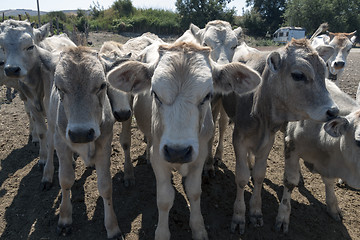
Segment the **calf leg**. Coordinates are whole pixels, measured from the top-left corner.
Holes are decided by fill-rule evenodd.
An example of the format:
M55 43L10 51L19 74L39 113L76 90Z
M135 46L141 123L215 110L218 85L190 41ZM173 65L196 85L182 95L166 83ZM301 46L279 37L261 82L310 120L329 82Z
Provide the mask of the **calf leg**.
M212 155L212 149L215 133L215 128L214 128L211 139L209 140L208 145L208 154L206 162L204 168L204 175L207 176L215 176L214 163L214 159ZM212 108L212 114L214 125L216 125L217 118L219 114L220 109L220 105L219 103L220 99L216 99L218 100L214 100L211 102Z
M222 159L223 154L224 146L223 147L225 133L227 125L229 120L226 113L224 109L221 104L220 108L219 127L219 138L214 158L215 163L220 164Z
M122 123L122 129L120 135L120 142L124 152L125 157L124 168L124 183L125 187L134 186L135 184L134 170L130 155L131 139L131 128L132 118L130 117L129 119L123 122Z
M51 188L53 179L54 169L54 165L53 161L54 155L54 132L55 128L52 123L50 116L48 119L49 128L48 126L47 137L48 142L47 147L47 156L46 163L43 170L43 176L41 182L41 190L48 190Z
M247 165L247 159L246 161L247 154L247 150L245 146L241 144L240 135L239 137L234 130L233 139L233 145L236 158L235 181L237 189L235 202L234 203L234 209L231 226L231 231L234 233L238 225L239 229L239 234L243 234L245 230L245 217L246 207L244 197L244 189L247 184L249 180L250 175L250 171Z
M72 166L72 159L73 153L65 143L60 140L55 142L56 148L59 161L59 180L61 188L62 198L60 206L60 211L57 230L59 234L65 234L63 235L69 234L71 230L72 218L72 206L70 198L71 190L72 185L73 187L75 177L74 170Z
M284 186L282 199L279 206L278 213L276 219L275 230L280 231L282 227L284 233L288 232L289 223L291 210L291 194L294 188L294 187L298 186L299 181L300 177L300 173L299 156L294 151L294 147L292 141L288 141L285 137L285 161L284 182Z
M103 199L104 207L104 222L107 232L107 238L113 238L122 239L122 236L113 207L112 194L112 183L110 171L110 166L111 144L111 138L106 140L107 142L102 146L97 146L95 156L95 163L96 171L98 178L97 182L98 184L98 190L100 195Z
M173 206L173 202L175 197L175 192L173 187L171 183L171 170L162 164L157 162L155 164L152 159L152 167L153 167L156 179L157 196L158 218L158 222L157 227L155 233L155 240L166 240L170 239L170 233L168 220L169 218L169 212L172 206Z
M334 179L330 179L322 176L322 179L325 185L326 194L326 198L327 210L331 217L337 221L341 221L342 217L342 213L338 205L337 199L334 190Z
M262 203L261 194L264 178L265 178L267 162L267 158L273 145L274 141L274 135L271 135L269 141L264 148L257 153L255 157L255 162L254 166L252 170L252 174L254 187L252 196L250 200L250 220L252 224L256 227L263 226Z
M198 166L196 170L189 173L186 178L185 183L186 194L189 200L190 204L190 226L192 230L192 238L198 240L203 240L208 239L207 232L204 225L204 221L201 212L200 202L201 196L201 179L202 165Z

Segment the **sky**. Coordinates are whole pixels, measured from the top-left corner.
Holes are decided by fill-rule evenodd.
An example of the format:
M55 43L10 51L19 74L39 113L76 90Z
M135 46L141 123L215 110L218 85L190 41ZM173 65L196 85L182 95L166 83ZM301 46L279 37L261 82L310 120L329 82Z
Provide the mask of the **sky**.
M39 0L40 10L43 11L75 10L78 9L89 9L89 5L94 5L92 0ZM176 11L174 10L176 9L175 4L176 0L132 0L133 6L137 8L152 8L170 10ZM26 9L37 10L37 0L1 0L0 10L17 9ZM242 15L242 8L245 8L245 0L232 0L232 2L228 5L230 8L235 7L238 15ZM98 0L101 6L102 6L106 9L110 7L115 0Z

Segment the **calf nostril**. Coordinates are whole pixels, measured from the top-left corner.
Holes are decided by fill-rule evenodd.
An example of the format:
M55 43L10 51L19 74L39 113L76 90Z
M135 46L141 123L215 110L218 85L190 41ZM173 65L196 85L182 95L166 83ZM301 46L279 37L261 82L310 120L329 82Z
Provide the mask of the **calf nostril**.
M90 129L88 132L88 139L91 140L94 138L95 133L94 129Z
M360 147L360 140L355 140L356 145L359 147Z
M327 116L328 119L326 120L330 120L333 119L338 116L339 112L339 109L336 107L330 109L326 112Z
M344 67L345 63L346 62L340 61L334 63L335 67L339 67L340 68Z

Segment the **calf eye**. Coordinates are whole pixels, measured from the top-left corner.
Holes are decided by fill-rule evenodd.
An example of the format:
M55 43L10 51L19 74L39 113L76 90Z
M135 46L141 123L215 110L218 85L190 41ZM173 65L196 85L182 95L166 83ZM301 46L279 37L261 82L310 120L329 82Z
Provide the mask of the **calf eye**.
M155 92L153 91L152 90L151 95L153 95L153 96L158 103L161 104L163 103L161 101Z
M106 83L103 83L102 85L101 83L100 90L106 89L104 88L108 85Z
M30 51L34 49L34 45L31 46L26 49L26 50Z
M0 61L0 66L3 66L4 65L4 61Z
M200 105L203 105L205 102L210 100L212 96L212 93L208 93L205 97L200 103Z
M64 92L59 88L55 85L55 89L56 89L60 97L60 101L62 101L64 97Z
M291 75L293 79L293 80L298 81L305 81L307 80L306 76L302 73L291 73Z

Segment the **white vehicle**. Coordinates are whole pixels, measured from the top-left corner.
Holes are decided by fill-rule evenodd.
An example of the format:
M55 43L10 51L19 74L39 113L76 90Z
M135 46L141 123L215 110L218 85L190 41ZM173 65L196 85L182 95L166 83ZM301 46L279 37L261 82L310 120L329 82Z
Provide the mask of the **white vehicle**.
M282 27L275 31L275 32L273 35L273 41L282 43L286 43L290 41L291 41L292 38L298 39L306 37L305 36L305 29L300 27Z

